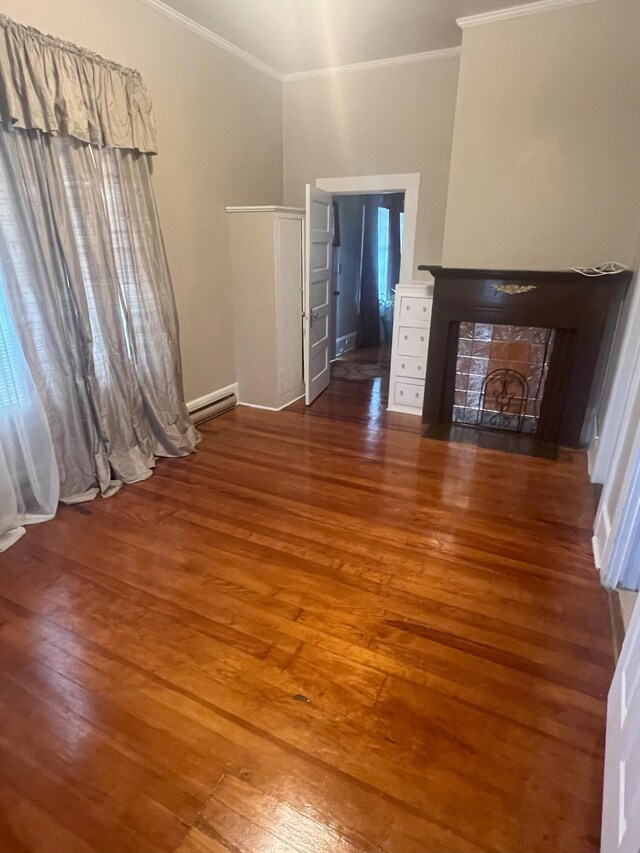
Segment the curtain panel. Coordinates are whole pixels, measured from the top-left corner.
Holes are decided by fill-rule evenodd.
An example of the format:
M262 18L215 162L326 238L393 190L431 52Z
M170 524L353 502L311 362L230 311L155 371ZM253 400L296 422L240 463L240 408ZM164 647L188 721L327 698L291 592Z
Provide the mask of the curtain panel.
M149 477L157 456L183 456L193 451L198 437L187 412L183 397L177 314L150 181L149 158L120 148L94 148L70 138L56 138L37 132L0 127L0 258L10 312L52 433L60 480L60 500L70 503L89 499L100 493L107 496L121 485Z
M155 153L157 149L155 127L151 102L140 74L103 58L96 54L19 24L0 14L0 121L24 130L39 130L54 136L72 137L95 146L121 148L147 153Z
M363 237L358 324L356 343L357 348L379 346L381 338L381 312L380 299L382 293L388 298L398 282L401 258L400 215L404 209L404 193L391 193L389 194L369 194L364 196L363 209ZM386 269L379 269L379 234L378 221L381 207L389 210L389 226Z
M380 339L380 312L378 292L378 210L383 196L376 194L371 194L364 197L363 231L363 238L360 285L360 294L356 348L379 347Z

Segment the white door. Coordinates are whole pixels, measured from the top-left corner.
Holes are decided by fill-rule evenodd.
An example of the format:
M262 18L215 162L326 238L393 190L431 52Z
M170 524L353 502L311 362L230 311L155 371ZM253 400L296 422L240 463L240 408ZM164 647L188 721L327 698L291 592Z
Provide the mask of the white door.
M616 441L599 504L594 526L593 548L597 567L601 570L603 585L612 588L638 589L640 582L640 568L634 550L640 527L640 349L627 385L627 397L623 411L618 413L619 421Z
M630 535L640 514L640 339L638 332L640 325L640 277L636 276L633 285L623 341L599 442L594 442L595 451L589 450L592 479L604 485L594 526L593 548L596 564L601 572L603 585L614 588L620 586L631 589L640 588L640 566L628 559Z
M305 396L307 406L328 386L330 379L330 316L331 294L332 218L332 198L330 194L307 184L306 191L306 226L304 304L304 348Z
M636 605L617 666L608 699L602 832L601 853L637 853L640 849L640 607Z

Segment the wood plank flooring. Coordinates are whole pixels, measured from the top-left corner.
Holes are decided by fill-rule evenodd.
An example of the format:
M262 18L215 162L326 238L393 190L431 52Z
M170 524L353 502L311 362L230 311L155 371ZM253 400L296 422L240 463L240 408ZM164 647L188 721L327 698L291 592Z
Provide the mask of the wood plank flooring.
M61 509L54 521L33 529L0 560L0 849L4 851L214 851L218 853L426 853L430 851L594 851L598 850L606 695L613 667L606 597L593 566L589 543L593 509L583 455L565 453L557 463L421 439L418 418L385 413L385 382L337 380L308 411L300 403L276 414L241 407L203 426L200 450L188 459L159 462L153 477L108 499Z

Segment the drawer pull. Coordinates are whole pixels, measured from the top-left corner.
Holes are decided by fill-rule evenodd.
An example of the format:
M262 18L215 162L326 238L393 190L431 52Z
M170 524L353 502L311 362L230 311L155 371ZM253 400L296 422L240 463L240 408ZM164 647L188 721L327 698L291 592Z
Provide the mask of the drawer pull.
M423 343L425 339L424 336L420 336L421 343L422 341Z

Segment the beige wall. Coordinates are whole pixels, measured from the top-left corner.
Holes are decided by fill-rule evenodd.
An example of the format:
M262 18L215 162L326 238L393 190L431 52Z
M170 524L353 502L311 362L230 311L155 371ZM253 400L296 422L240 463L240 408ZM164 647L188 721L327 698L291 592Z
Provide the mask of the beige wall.
M286 204L299 205L304 202L304 185L319 178L421 172L421 181L415 259L416 263L440 263L459 59L454 57L384 68L338 74L285 83L283 101L284 119L284 196Z
M18 21L71 41L141 71L154 102L160 153L154 160L154 181L180 318L186 397L191 400L235 381L232 299L228 231L224 206L228 204L280 204L282 193L282 115L281 84L135 0L2 0L1 11Z
M443 261L446 266L551 269L576 265L587 266L612 259L632 265L639 218L640 184L640 4L637 0L601 0L595 3L486 25L464 31L445 232Z
M632 264L640 195L640 50L636 44L640 21L638 0L608 0L465 30L457 107L458 59L453 58L326 76L281 84L135 0L92 0L89 14L86 0L4 0L1 10L17 20L75 42L142 71L155 106L160 152L154 163L154 180L180 317L187 400L235 381L231 281L225 204L303 204L304 184L322 177L418 172L422 175L415 261L451 265L554 268L613 259Z

